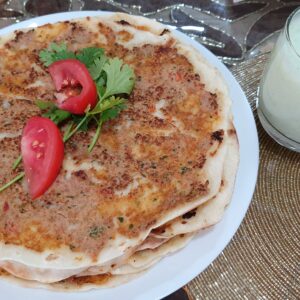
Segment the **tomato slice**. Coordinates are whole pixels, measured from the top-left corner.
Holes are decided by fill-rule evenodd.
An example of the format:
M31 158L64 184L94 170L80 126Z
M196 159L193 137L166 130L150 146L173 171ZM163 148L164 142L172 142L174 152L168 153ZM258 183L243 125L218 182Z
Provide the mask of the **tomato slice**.
M25 170L25 177L27 180L29 188L29 193L33 199L43 195L55 180L60 170L63 161L64 153L64 144L58 127L50 119L41 117L32 117L27 122L22 134L21 145L21 150L24 168Z
M56 95L58 107L64 110L66 110L74 114L84 114L88 106L92 108L96 105L97 101L97 91L96 86L88 70L84 64L79 61L75 59L65 59L67 60L62 60L52 63L49 67L49 71L54 83L55 87L58 92Z

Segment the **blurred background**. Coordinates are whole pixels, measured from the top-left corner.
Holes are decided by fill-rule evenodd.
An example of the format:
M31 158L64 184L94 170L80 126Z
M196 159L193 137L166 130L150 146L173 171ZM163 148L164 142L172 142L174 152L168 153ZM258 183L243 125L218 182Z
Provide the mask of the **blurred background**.
M117 11L146 16L171 25L186 33L209 48L228 65L237 63L255 55L269 51L278 32L282 28L287 17L300 3L300 1L284 0L256 0L252 1L228 0L154 0L150 1L136 0L52 0L48 1L34 0L0 0L0 27L31 17L58 12L78 10L102 10Z

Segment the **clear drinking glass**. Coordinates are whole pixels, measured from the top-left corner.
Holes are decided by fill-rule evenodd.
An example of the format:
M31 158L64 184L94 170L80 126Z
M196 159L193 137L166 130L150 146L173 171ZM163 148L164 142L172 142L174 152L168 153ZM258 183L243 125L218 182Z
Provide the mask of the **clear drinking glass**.
M300 152L300 6L290 15L274 47L270 60L265 68L261 82L259 87L257 109L259 118L263 127L273 139L282 145L294 151Z

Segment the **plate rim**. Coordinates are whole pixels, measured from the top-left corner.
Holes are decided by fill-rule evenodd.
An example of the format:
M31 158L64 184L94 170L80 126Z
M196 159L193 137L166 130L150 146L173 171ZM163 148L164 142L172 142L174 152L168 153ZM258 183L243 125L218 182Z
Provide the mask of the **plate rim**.
M134 297L137 299L158 299L168 295L186 284L205 270L222 252L227 246L236 233L242 222L247 212L253 196L257 180L259 164L259 148L258 135L254 116L247 98L240 85L225 65L209 50L183 33L177 30L172 28L172 32L185 43L192 45L198 51L213 65L218 69L224 78L224 80L229 87L235 87L236 91L241 97L240 102L249 118L250 123L242 130L245 131L248 126L252 130L247 133L253 143L249 145L252 151L252 163L250 183L248 182L246 201L243 205L242 210L230 232L226 237L224 242L219 246L209 258L205 266L197 269L197 265L198 261L194 264L193 268L186 268L181 274L169 279L168 284L152 288L147 294L143 293ZM0 36L8 34L18 29L33 28L44 24L79 18L89 16L97 16L113 14L118 12L98 11L77 11L63 12L45 15L32 18L10 25L0 29ZM96 299L106 290L113 293L116 288L92 290L87 293L72 293L68 294L64 293L51 292L46 290L40 290L42 294L47 294L50 296L45 298L50 299L54 294L61 295L62 299L76 299L78 294L81 299ZM236 183L242 175L240 175L242 155L242 151L240 151L240 163L237 175ZM241 134L241 128L236 127L238 135L239 141L244 140ZM232 106L234 118L234 124L236 124L236 114L235 109L234 100ZM141 276L147 276L155 267ZM230 203L225 212L225 215L232 205ZM32 294L31 299L40 299L40 295L35 298ZM193 241L185 247L192 247ZM238 188L235 183L234 194ZM96 297L94 298L90 297L93 293ZM0 281L0 290L3 281ZM122 284L123 287L128 284ZM182 252L183 249L178 252ZM29 289L35 291L35 289Z

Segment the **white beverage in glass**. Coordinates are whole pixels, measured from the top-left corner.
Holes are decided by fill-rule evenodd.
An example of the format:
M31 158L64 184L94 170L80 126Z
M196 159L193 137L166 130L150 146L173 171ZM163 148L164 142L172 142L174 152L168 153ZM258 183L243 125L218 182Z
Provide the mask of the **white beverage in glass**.
M277 41L268 64L263 75L259 90L258 113L261 123L268 133L279 143L293 150L300 152L300 8L297 8L288 19L284 28Z

